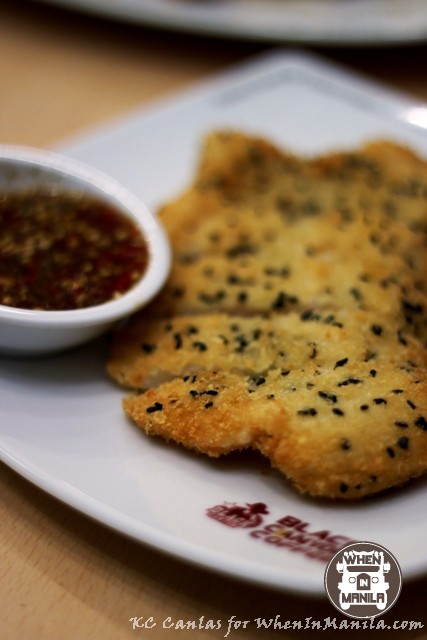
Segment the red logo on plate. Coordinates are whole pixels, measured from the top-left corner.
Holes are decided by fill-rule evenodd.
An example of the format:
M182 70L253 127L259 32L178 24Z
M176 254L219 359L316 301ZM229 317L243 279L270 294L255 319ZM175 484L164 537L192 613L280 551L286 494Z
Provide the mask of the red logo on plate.
M300 553L308 558L327 563L333 555L345 545L357 542L349 537L334 533L327 529L316 530L311 524L291 515L286 515L272 522L264 523L265 518L262 516L269 514L268 506L262 502L241 504L226 502L207 509L207 516L229 527L236 528L250 529L249 535L253 538L264 543L293 552Z
M268 514L267 506L263 503L247 503L243 506L233 503L223 503L225 504L215 506L207 510L207 515L211 518L216 520L227 526L235 528L250 528L258 526L262 523L263 519L261 514Z

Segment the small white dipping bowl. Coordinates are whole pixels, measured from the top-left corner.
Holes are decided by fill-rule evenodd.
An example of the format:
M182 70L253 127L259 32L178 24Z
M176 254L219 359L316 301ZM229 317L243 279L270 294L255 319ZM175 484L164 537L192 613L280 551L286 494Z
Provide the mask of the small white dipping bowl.
M35 190L58 194L64 193L93 198L110 206L123 215L130 217L139 228L145 239L148 249L148 264L140 280L120 297L95 306L62 311L29 310L0 304L0 353L12 355L37 355L66 349L87 341L112 328L115 323L146 305L159 292L169 273L171 261L171 252L167 236L158 221L140 200L112 178L92 168L65 156L50 151L16 146L0 145L0 198L12 194L19 194Z

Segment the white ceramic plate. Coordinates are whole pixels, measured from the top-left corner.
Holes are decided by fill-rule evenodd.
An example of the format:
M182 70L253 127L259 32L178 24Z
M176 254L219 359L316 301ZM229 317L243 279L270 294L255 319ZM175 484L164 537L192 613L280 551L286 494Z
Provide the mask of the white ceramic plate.
M304 499L257 457L235 455L215 462L147 437L127 422L121 409L122 392L111 383L104 372L105 344L99 342L81 350L37 360L0 359L0 450L3 461L43 489L94 518L136 539L200 565L262 584L311 594L322 592L325 558L316 558L320 542L334 538L327 551L347 540L369 540L387 547L399 560L405 580L420 575L427 570L427 552L425 548L427 480L418 481L397 492L353 505ZM375 86L314 58L279 51L255 60L171 100L124 117L60 148L65 152L115 176L153 208L182 189L191 178L202 137L213 128L231 127L262 135L298 153L316 153L348 148L375 137L386 136L410 145L427 156L427 107ZM293 549L276 544L284 539L273 533L285 526L293 532ZM261 502L264 508L247 507Z
M48 3L124 21L195 33L265 41L349 45L359 44L368 45L415 42L425 41L427 34L427 6L425 0L107 0L41 0Z

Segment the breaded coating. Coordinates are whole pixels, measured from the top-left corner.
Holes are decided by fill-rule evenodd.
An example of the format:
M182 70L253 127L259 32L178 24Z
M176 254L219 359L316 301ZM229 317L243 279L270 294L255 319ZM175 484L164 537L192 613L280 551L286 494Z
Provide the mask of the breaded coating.
M415 260L421 274L424 270L426 259L423 239L399 221L382 229L378 222L367 222L361 217L343 222L337 212L327 213L311 218L303 218L285 226L282 221L244 210L234 213L223 226L224 239L220 242L217 235L212 235L215 246L203 246L198 237L190 236L187 247L191 246L192 254L175 253L174 267L165 289L153 305L150 314L161 317L222 311L232 314L249 315L316 307L365 309L380 312L394 308L398 313L403 288L411 304L426 303L425 283L414 279Z
M361 362L329 369L313 367L302 370L285 371L271 370L262 379L225 372L209 372L191 375L165 383L138 396L130 396L123 401L126 412L147 434L161 436L199 452L214 456L249 447L260 450L300 491L311 495L355 499L401 484L424 473L427 459L427 382L424 370L416 369L408 371L396 366Z
M340 362L388 362L403 368L427 365L427 351L419 349L418 341L408 335L402 342L403 330L389 315L381 325L376 324L377 315L362 311L320 312L308 310L298 314L275 314L271 318L230 316L226 314L183 316L160 320L140 318L117 334L108 366L109 374L126 388L145 390L177 377L208 371L227 371L260 378L271 369L302 370L309 366L332 369Z
M157 435L211 457L246 448L257 449L302 492L321 497L355 499L399 486L427 470L427 285L426 280L427 164L410 150L388 141L376 141L359 149L306 159L281 151L268 141L235 132L215 132L206 138L194 182L180 197L164 206L159 214L171 238L174 260L170 278L158 298L116 333L107 367L112 379L133 393L123 400L125 412L148 435Z

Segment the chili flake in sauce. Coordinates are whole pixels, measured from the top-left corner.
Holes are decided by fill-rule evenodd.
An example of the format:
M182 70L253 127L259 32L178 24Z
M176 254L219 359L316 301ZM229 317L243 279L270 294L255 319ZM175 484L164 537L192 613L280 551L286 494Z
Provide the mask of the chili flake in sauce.
M146 241L137 226L128 218L109 205L94 198L77 196L70 194L52 194L37 192L8 195L0 199L0 304L21 308L39 310L69 310L98 305L118 297L131 288L140 278L148 265L148 249Z

